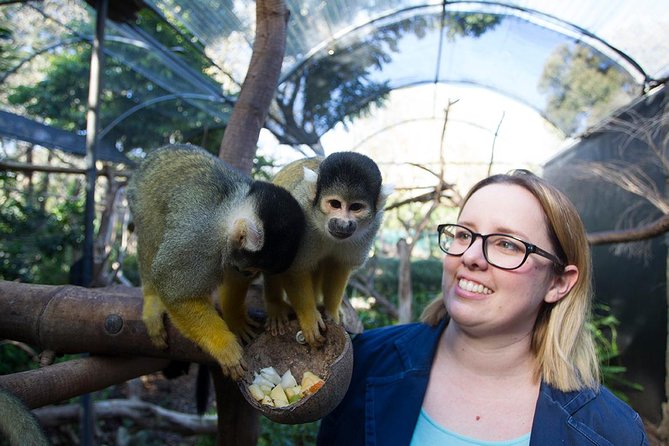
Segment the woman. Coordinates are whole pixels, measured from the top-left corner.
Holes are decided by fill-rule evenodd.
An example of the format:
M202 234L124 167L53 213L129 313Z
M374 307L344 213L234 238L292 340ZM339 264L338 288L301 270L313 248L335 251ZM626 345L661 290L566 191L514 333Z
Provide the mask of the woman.
M516 171L508 175L494 175L476 184L465 198L456 224L439 225L439 245L444 252L442 288L444 294L426 307L421 323L393 326L367 332L354 339L355 357L352 382L342 403L322 421L318 444L323 445L533 445L647 445L647 441L639 415L599 384L599 369L591 333L585 328L591 305L590 258L584 227L573 205L559 191L528 171Z

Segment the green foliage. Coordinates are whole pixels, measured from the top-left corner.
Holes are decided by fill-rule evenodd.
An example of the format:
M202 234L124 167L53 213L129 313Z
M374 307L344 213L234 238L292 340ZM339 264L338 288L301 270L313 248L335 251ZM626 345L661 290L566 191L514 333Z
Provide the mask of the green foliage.
M4 344L0 344L0 375L2 375L29 370L34 368L35 366L33 359L26 351L15 346L9 343Z
M275 172L277 168L276 164L274 160L260 155L256 155L253 160L252 175L254 179L266 181L271 181Z
M212 435L205 435L198 437L198 438L196 442L196 446L215 446L216 444L216 437Z
M47 124L76 133L86 128L86 116L89 76L90 46L82 43L63 53L51 55L48 71L43 79L35 84L18 86L7 96L11 105L23 107L28 115L39 117ZM178 99L139 109L123 122L123 126L116 126L104 138L127 150L138 147L156 147L172 142L190 141L217 151L222 137L223 123L215 123L202 112L186 106L183 100ZM101 93L100 120L103 127L128 110L147 100L168 94L151 81L128 67L108 57L105 64L103 89Z
M44 203L46 196L40 193L35 196L16 194L7 192L16 188L16 174L5 171L0 173L0 189L5 191L0 197L0 279L45 284L61 284L68 283L69 266L73 263L74 254L83 242L83 219L84 197L77 195L78 184L73 180L66 186L67 196L76 198L59 200L51 209L47 209Z
M479 37L486 32L493 29L501 22L501 16L497 15L482 13L447 13L444 19L447 37L452 40L458 36Z
M258 440L258 446L302 446L315 444L320 422L316 422L294 425L287 425L275 423L261 416L261 428Z
M625 401L629 400L623 390L629 390L642 391L643 387L624 378L626 367L620 365L619 357L620 353L617 343L617 327L619 323L618 319L610 313L610 308L605 305L601 304L596 306L596 310L592 320L588 325L588 328L591 332L594 338L598 358L599 358L603 384L610 388L617 396Z
M140 286L141 280L140 281L138 259L135 254L129 254L124 257L122 265L122 270L124 275L132 284L136 286Z
M623 70L592 49L581 45L564 45L557 48L546 62L539 85L539 91L548 93L547 115L553 116L558 126L568 134L583 130L587 126L600 121L616 108L627 103L639 93L635 88L635 83Z
M3 73L9 69L15 62L16 56L15 52L16 50L14 44L13 46L12 32L5 20L0 20L0 73Z
M147 105L147 102L168 95L167 91L151 79L149 74L159 69L155 54L146 53L146 49L111 40L106 43L112 54L125 54L135 59L135 64L131 67L111 57L105 57L101 95L100 117L100 131L133 107L144 105L123 121L122 125L114 127L103 139L112 143L126 151L136 148L149 148L161 146L169 142L193 142L217 152L225 126L220 120L180 99L172 99ZM88 42L78 42L44 56L48 61L47 67L39 82L25 84L8 91L8 100L10 104L24 109L26 115L38 118L45 123L58 128L74 132L83 132L86 128L86 117L91 49ZM180 56L190 67L203 71L212 65L189 40L189 35L179 35L148 10L144 10L138 16L137 21L149 34L168 48L178 51ZM160 76L172 81L174 74L165 70ZM72 25L82 27L82 33L89 34L86 29L90 24ZM226 106L217 105L216 110Z
M434 258L411 261L413 303L412 308L414 321L418 319L424 308L441 290L442 263L440 259ZM398 305L397 289L398 283L398 272L399 260L395 258L388 258L374 257L365 266L368 275L373 270L374 278L374 287L379 293L389 299L394 305ZM368 310L358 310L358 316L366 329L397 323L386 314L373 306ZM348 295L355 296L351 290Z

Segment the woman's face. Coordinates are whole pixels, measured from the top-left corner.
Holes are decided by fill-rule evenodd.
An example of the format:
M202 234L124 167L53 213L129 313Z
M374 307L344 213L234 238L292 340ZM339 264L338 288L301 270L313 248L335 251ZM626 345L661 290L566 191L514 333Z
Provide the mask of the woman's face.
M460 257L444 255L442 287L446 308L453 321L471 334L486 335L490 334L509 335L517 339L531 334L541 303L558 301L564 294L559 287L560 278L552 273L552 261L532 253L519 268L514 270L503 270L488 264L483 254L481 237L477 237L473 245ZM498 233L509 234L552 253L556 253L549 240L543 211L537 199L523 187L510 184L491 184L475 192L463 207L457 223L481 234Z

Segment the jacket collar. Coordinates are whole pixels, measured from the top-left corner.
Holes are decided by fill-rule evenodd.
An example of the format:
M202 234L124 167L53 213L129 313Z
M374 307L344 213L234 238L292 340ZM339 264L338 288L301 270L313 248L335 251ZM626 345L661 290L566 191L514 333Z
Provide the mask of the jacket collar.
M377 445L392 444L409 444L420 410L428 382L432 361L438 345L438 340L446 325L447 320L443 319L437 326L408 331L395 341L395 347L402 363L402 369L399 373L388 376L370 377L368 381L366 402L367 408L367 444ZM565 423L576 412L597 396L592 388L571 392L563 392L542 381L536 407L531 436L531 446L550 444L564 434ZM389 405L396 410L388 411Z
M410 444L413 432L427 387L433 357L435 353L439 338L445 326L445 321L433 327L417 324L414 329L408 330L393 343L403 366L388 375L367 378L366 390L366 415L365 426L366 445Z
M404 370L426 370L429 372L438 344L439 339L447 323L447 319L445 317L440 323L435 326L428 326L422 330L410 330L395 341L395 346L402 362ZM430 348L424 348L421 346L430 346Z

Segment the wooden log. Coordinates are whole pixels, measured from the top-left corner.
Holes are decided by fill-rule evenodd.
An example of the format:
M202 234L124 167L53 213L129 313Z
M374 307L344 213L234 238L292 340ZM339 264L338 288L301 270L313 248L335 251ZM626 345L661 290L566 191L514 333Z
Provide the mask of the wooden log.
M103 389L112 385L124 382L133 378L158 371L166 367L169 359L153 358L97 357L85 357L64 362L29 371L0 376L0 386L10 391L22 400L28 407L32 409L59 402L87 393Z
M11 339L60 353L89 353L93 354L161 357L190 362L213 363L213 359L184 337L166 320L169 347L165 350L158 349L151 343L141 318L142 298L139 288L124 287L96 288L91 289L68 285L64 286L39 285L0 281L0 339Z

